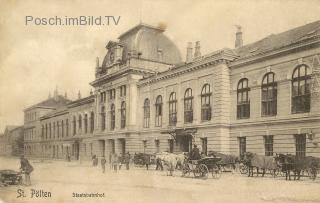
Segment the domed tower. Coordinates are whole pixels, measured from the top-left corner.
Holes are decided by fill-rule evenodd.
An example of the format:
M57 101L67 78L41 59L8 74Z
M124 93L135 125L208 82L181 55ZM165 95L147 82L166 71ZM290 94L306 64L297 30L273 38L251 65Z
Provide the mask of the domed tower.
M125 64L133 66L135 61L139 60L139 68L140 68L152 71L163 71L169 68L170 65L176 64L181 62L181 56L180 52L177 47L164 33L165 29L143 24L139 24L131 29L124 33L119 36L118 41L109 41L106 47L107 53L104 58L101 66L99 69L101 74L105 74L116 65L125 65ZM146 65L144 67L143 63L144 61Z

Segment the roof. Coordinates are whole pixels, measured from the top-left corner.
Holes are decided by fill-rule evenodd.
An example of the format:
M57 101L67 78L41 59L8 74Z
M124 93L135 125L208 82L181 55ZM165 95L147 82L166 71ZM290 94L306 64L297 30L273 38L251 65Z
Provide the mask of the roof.
M57 108L65 105L70 102L72 101L68 99L67 99L64 97L60 95L58 95L56 100L54 97L48 98L48 99L41 102L30 107L29 107L26 109L25 110L32 108L41 107L53 108Z
M157 30L161 32L165 31L166 30L160 27L157 27L143 23L141 23L128 30L119 36L119 39L126 35L131 33L142 28L143 27L145 27L151 29Z
M272 34L260 40L250 44L246 45L245 45L234 50L240 57L240 59L245 58L246 58L260 54L261 54L274 50L279 49L286 46L300 42L314 37L319 37L320 35L320 21L316 21L311 23L298 27L292 29L278 34Z

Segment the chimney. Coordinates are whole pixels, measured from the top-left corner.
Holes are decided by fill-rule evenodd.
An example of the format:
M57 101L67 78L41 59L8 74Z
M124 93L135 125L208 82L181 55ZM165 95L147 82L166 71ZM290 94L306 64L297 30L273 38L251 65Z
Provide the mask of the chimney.
M90 95L93 95L93 92L91 88L90 91Z
M195 51L194 56L196 58L201 56L200 47L200 41L196 41L195 47Z
M235 48L238 48L243 46L242 32L241 29L242 27L238 25L236 25L237 29L236 36L235 44Z
M81 99L81 94L79 89L78 95L78 99Z
M188 42L187 48L186 63L187 63L191 62L193 57L192 56L193 49L192 46L192 42Z

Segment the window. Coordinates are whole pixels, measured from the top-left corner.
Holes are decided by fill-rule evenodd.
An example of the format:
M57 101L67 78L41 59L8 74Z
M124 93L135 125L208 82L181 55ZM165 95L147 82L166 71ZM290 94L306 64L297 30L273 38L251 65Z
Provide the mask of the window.
M170 94L169 101L169 125L171 126L175 126L177 122L177 105L176 94L177 93L173 92Z
M73 135L76 135L76 118L74 115L73 120Z
M66 136L69 136L69 121L70 120L66 119Z
M88 116L89 115L85 114L84 119L84 133L87 133L88 131Z
M267 136L264 136L264 140L265 152L265 156L273 156L273 136L271 135Z
M111 117L110 121L111 121L110 129L113 130L115 129L115 106L113 103L111 106L110 117Z
M122 85L121 87L120 85L120 96L122 97L126 96L126 85Z
M61 136L64 137L64 132L65 128L64 125L64 121L62 119L61 124Z
M277 84L274 80L275 73L267 73L263 78L261 90L262 92L262 116L273 116L277 114Z
M156 153L159 153L160 151L160 140L155 140L155 143Z
M95 113L91 112L90 119L90 133L93 133L94 129L94 114Z
M115 89L111 89L110 91L109 89L110 99L110 100L115 99L115 92L116 94Z
M48 125L46 123L45 128L45 138L48 139Z
M101 116L101 130L104 131L106 126L106 121L105 116L106 118L105 113L105 107L103 106L102 105L100 114Z
M201 120L203 121L207 121L211 120L211 98L212 92L211 94L210 86L209 84L205 84L202 89L201 94Z
M144 122L143 127L145 128L149 128L150 118L150 101L147 97L147 99L145 99L144 104L144 108L143 106L144 110Z
M54 121L53 123L53 138L55 138L56 134L55 135L56 131L56 125ZM31 132L31 137L32 135L32 130Z
M45 135L44 130L44 125L42 125L41 132L41 139L45 138L44 137L44 133Z
M299 113L310 112L310 89L311 77L309 68L305 65L301 65L296 68L295 69L292 78L292 113Z
M184 122L187 123L191 123L193 120L193 102L192 89L188 88L185 92L184 99Z
M241 159L246 151L246 137L239 137L239 153Z
M297 134L299 135L295 135L295 139L296 151L296 156L301 157L305 157L306 155L306 134Z
M102 103L106 101L106 92L101 92L100 95L100 102Z
M239 81L237 89L237 117L238 119L249 118L250 116L250 102L249 95L250 89L248 86L248 79L244 78Z
M52 131L51 124L52 123L49 123L49 136L51 140Z
M159 126L158 127L162 125L162 103L163 105L162 100L162 96L160 95L158 95L156 99L156 101L155 105L156 111L155 126Z
M57 122L57 135L58 139L60 135L60 124L58 120Z
M123 101L121 104L121 110L120 108L121 116L121 128L125 128L126 124L126 103Z
M82 127L82 115L80 114L78 118L78 128L81 129Z

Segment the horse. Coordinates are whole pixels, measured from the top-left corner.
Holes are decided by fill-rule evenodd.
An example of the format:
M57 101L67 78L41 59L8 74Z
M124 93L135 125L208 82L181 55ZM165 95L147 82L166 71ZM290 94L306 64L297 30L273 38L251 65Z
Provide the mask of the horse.
M186 158L187 157L183 154L176 154L165 152L161 152L163 153L157 153L156 156L157 163L159 163L159 159L161 161L161 165L166 167L167 171L169 171L169 175L172 176L174 171L178 166L179 166L181 170L185 162Z
M262 175L262 177L264 177L266 169L273 170L274 173L273 173L275 177L275 172L278 167L277 163L274 157L264 156L249 152L245 152L244 155L244 161L245 163L248 167L248 177L253 177L253 169L256 168L257 170L257 177L259 173L259 169L261 169L263 170Z
M301 172L307 170L311 170L312 174L314 170L315 170L319 167L320 163L320 158L312 157L313 156L301 157L289 154L286 155L282 154L277 154L276 156L276 160L279 164L281 166L282 172L285 172L286 176L286 180L291 180L291 170L294 174L294 180L299 180L301 176ZM311 178L315 179L315 176Z
M238 157L234 155L230 155L217 152L213 151L209 151L208 154L209 157L220 157L221 159L222 160L217 163L218 165L223 167L223 170L225 166L228 166L232 168L232 170L235 170L236 168L236 164L240 162L239 158Z

